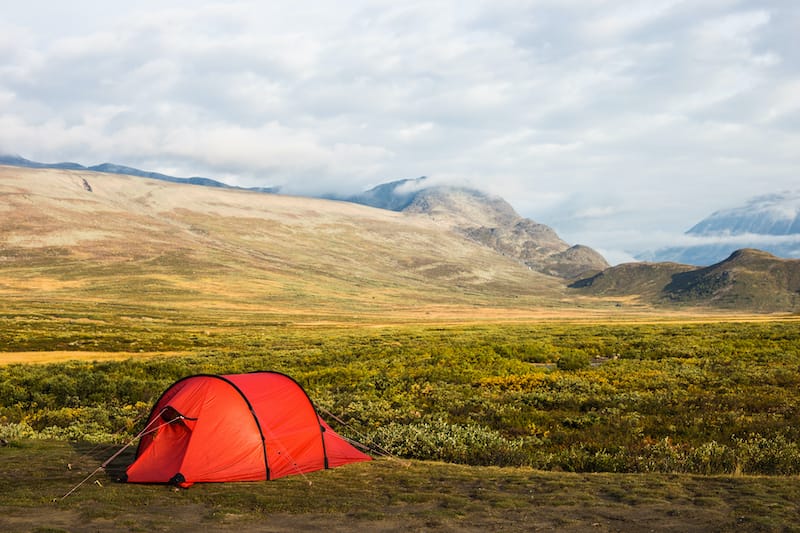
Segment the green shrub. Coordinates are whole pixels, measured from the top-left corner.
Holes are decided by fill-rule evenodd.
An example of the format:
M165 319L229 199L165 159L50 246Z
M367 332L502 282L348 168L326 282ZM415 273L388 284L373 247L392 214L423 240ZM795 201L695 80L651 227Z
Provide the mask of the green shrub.
M12 317L0 329L0 347L20 351L29 341L42 350L68 349L100 339L102 345L125 351L130 344L182 351L191 339L192 356L112 361L0 366L0 436L6 439L49 438L116 441L129 439L140 430L153 402L173 381L190 374L279 370L295 377L317 404L351 424L354 435L345 428L334 428L359 440L370 439L400 456L475 464L525 465L575 471L734 473L786 475L800 473L800 398L800 321L675 324L504 324L436 326L299 328L284 324L192 326L148 323L146 328L95 326L91 328L65 320L22 323ZM202 327L216 328L213 335L196 331Z
M558 369L566 371L571 371L584 369L590 367L590 358L586 353L579 351L569 351L562 354L557 360L556 365Z
M689 452L687 470L690 472L708 475L712 474L731 473L735 471L736 458L735 457L735 451L727 445L713 441L704 443Z
M379 448L401 457L462 463L476 465L493 465L516 466L527 464L528 456L525 451L523 439L507 439L497 432L478 425L449 424L441 420L410 424L400 424L394 423L378 428L370 436L371 443Z
M792 475L800 474L800 447L797 442L788 441L783 435L778 435L772 438L766 438L759 435L752 435L745 439L737 440L737 445L736 453L740 468L743 473L756 474L769 474Z

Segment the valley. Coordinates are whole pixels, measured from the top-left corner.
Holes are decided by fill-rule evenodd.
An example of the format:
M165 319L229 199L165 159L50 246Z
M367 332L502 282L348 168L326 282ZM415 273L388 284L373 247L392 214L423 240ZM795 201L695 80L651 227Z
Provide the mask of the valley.
M426 210L394 211L347 202L214 188L81 170L0 168L0 439L0 460L17 467L0 472L0 528L14 532L46 527L69 530L164 529L177 515L194 528L256 530L273 517L277 528L380 528L529 530L533 526L568 531L677 528L683 530L781 529L793 514L800 457L797 446L800 323L793 300L773 297L794 287L796 263L755 251L739 252L729 263L703 269L677 264L630 264L575 275L571 268L592 255L560 255L558 272L538 261L573 248L549 231L467 191L440 191L426 196ZM371 463L267 483L202 486L179 492L163 487L115 484L129 453L64 501L54 502L134 435L157 397L173 381L197 373L249 372L272 369L294 376L318 406L345 422L335 430L390 456ZM536 252L536 235L545 236L552 247ZM353 502L377 492L383 496L357 508ZM130 513L131 506L148 507L148 514ZM664 298L666 287L680 298Z

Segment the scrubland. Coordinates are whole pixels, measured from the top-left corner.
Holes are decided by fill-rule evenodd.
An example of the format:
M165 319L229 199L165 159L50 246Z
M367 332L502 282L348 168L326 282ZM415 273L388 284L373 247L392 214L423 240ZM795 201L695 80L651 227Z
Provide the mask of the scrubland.
M22 516L45 511L66 530L85 519L96 531L124 519L131 529L169 528L168 511L192 522L220 528L257 529L274 517L276 528L369 527L387 530L419 529L699 530L790 530L797 527L800 462L800 323L795 319L691 319L686 316L599 321L590 318L365 322L334 323L322 318L272 315L150 312L99 307L94 314L68 310L5 313L0 337L7 363L0 367L0 436L9 443L0 450L5 464L18 466L2 473L3 510L11 514L2 525L23 530L32 524ZM59 497L136 434L155 399L170 383L188 374L244 372L275 369L295 377L336 430L372 448L378 461L271 483L203 486L175 493L165 488L114 484L130 452L62 502ZM15 364L14 353L50 354L36 364ZM151 511L141 515L128 510L131 504Z

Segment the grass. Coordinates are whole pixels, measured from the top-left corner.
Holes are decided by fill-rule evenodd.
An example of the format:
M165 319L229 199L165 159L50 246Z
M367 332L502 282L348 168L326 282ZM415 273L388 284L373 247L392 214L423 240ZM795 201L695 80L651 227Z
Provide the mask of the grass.
M428 420L441 430L481 427L514 438L537 438L557 448L597 438L616 438L633 432L663 454L683 454L691 442L701 447L729 431L725 423L785 433L797 415L798 321L788 320L685 321L677 317L601 323L584 321L332 322L321 316L301 323L286 315L208 311L192 313L122 305L87 307L65 305L58 308L43 306L0 313L0 341L7 353L29 351L53 362L1 367L0 386L12 386L21 377L29 391L39 391L37 407L7 404L5 414L40 424L98 421L102 414L112 428L139 411L146 412L154 395L185 373L244 371L267 367L286 371L297 377L318 403L354 420L371 421L384 428L393 419L412 428ZM0 531L160 531L192 529L254 531L315 530L458 531L799 531L800 485L798 475L703 475L667 472L614 473L564 472L553 462L547 471L534 468L466 465L426 460L382 460L263 483L200 484L179 492L167 486L118 484L113 480L131 458L131 449L65 499L60 498L114 453L116 447L75 442L13 438L0 452ZM102 390L122 371L133 391L121 404ZM562 353L585 354L591 365L573 370L556 368ZM63 362L90 352L101 362ZM662 394L678 403L671 407L660 400ZM668 422L673 415L686 423ZM75 385L77 392L59 392Z
M279 370L295 377L320 407L346 419L363 438L411 458L485 465L520 465L572 471L791 474L800 473L800 404L795 393L800 383L800 325L796 321L632 324L538 323L385 324L372 327L355 324L298 325L251 315L215 322L210 314L194 322L179 314L135 320L105 315L100 310L89 316L65 315L5 316L0 341L11 358L20 352L41 353L43 359L63 357L73 361L0 366L0 437L70 438L102 442L121 428L135 435L136 420L169 384L189 374ZM102 354L87 361L87 354Z
M540 529L570 531L736 531L797 531L800 508L800 484L797 477L705 476L666 474L576 474L538 471L528 468L473 467L425 461L380 460L269 482L213 484L199 484L182 491L164 485L116 484L113 478L131 457L126 454L67 497L62 497L115 450L59 441L24 441L0 448L0 528L4 531L109 531L123 529L134 531L205 529L250 531L309 530L316 528L337 531L361 529L391 531L455 530L472 531L528 531Z
M23 364L41 364L56 363L66 361L116 361L125 360L135 357L139 359L173 357L178 357L192 355L189 351L179 352L115 352L93 351L31 351L27 352L0 352L0 365Z

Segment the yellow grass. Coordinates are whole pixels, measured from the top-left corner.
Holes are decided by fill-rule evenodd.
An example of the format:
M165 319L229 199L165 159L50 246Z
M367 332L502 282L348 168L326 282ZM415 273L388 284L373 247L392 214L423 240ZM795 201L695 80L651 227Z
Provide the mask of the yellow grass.
M0 365L19 364L42 364L69 361L97 361L120 360L135 358L186 356L192 352L184 351L142 352L113 352L91 351L39 351L37 352L0 352Z

